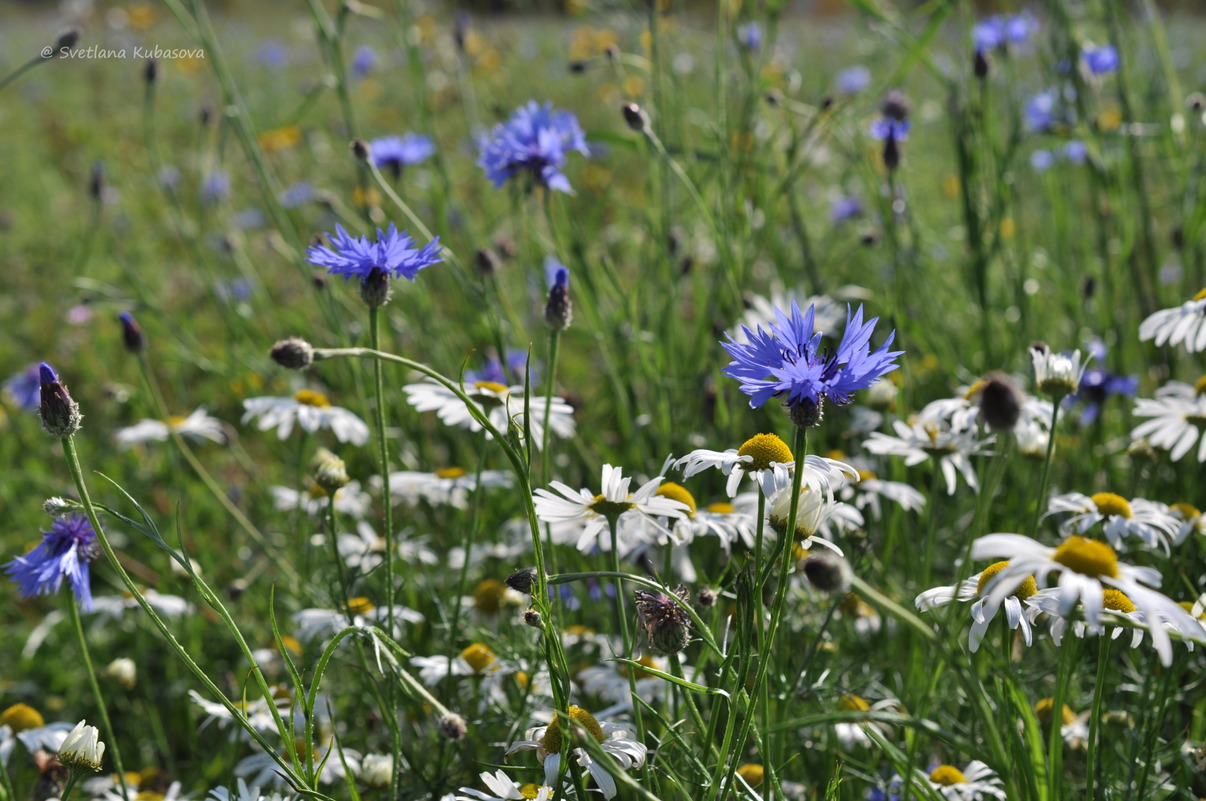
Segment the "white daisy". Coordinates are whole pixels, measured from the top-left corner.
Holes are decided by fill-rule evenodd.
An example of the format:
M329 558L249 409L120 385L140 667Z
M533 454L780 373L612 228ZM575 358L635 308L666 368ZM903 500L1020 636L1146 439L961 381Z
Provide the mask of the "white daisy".
M278 735L276 719L272 712L272 706L276 706L277 714L286 719L293 704L293 698L288 689L281 685L272 686L273 696L271 704L263 696L247 701L240 700L233 702L253 729L262 734ZM236 725L233 713L220 703L208 701L195 690L190 690L189 695L192 701L203 710L206 715L198 729L204 729L215 723L219 729L229 731L229 736L232 741L250 741L250 735L242 725Z
M1027 646L1033 643L1031 621L1023 607L1038 591L1033 577L1027 576L1019 580L1010 594L1002 599L993 599L985 595L985 590L994 577L1008 566L1009 562L1002 561L991 565L980 573L965 580L954 586L933 588L918 595L914 602L918 610L929 611L956 601L976 600L971 609L973 624L969 633L969 650L973 653L977 651L990 623L1000 608L1004 606L1008 627L1012 630L1021 628Z
M981 421L981 394L988 382L980 380L967 387L957 397L937 400L928 404L917 414L916 423L936 423L941 427L957 430L977 427ZM1025 394L1014 388L1020 401L1017 425L1038 425L1044 428L1049 427L1052 416L1052 403Z
M1188 630L1181 629L1174 622L1166 620L1159 612L1152 614L1138 610L1125 594L1115 589L1106 589L1102 597L1103 611L1100 625L1092 625L1080 620L1072 620L1059 614L1060 598L1048 591L1041 592L1032 598L1028 613L1033 623L1042 614L1050 615L1049 628L1053 643L1059 647L1070 623L1073 633L1080 638L1091 636L1104 636L1107 626L1114 624L1110 633L1111 639L1118 639L1129 629L1131 633L1130 648L1136 648L1141 644L1144 632L1154 625L1162 627L1183 639L1187 635L1201 638L1200 625ZM1184 641L1191 651L1194 645L1191 640Z
M192 614L196 608L183 597L161 593L149 587L140 591L143 598L160 615L174 618ZM141 611L141 607L137 600L131 595L124 594L120 596L104 596L94 597L93 613L116 619L124 617L127 611L137 610Z
M145 801L152 798L156 801L179 801L188 794L181 794L182 784L178 781L172 781L165 792L160 793L150 789L140 789L138 782L131 783L127 777L126 792L122 792L120 787L113 787L103 794L98 801ZM138 773L132 773L127 776L138 776Z
M303 389L288 397L265 397L251 398L244 401L245 414L242 419L243 423L258 419L257 428L262 432L276 427L278 436L282 440L288 437L296 424L310 434L322 428L330 428L340 442L346 442L355 445L363 445L369 440L369 428L361 418L349 410L331 405L326 396L319 392Z
M735 496L743 476L748 475L758 482L764 494L768 496L791 484L795 461L790 449L782 439L773 434L758 434L748 440L739 448L721 452L705 449L697 449L675 461L674 466L682 469L684 479L710 468L717 468L728 477L726 492L730 498ZM805 470L801 479L803 487L819 489L829 494L847 478L857 478L857 471L848 464L831 459L810 455L805 457Z
M621 662L609 661L579 670L573 678L584 694L596 697L614 706L598 711L601 718L632 710L632 694L628 671L635 670L636 694L644 703L657 704L665 698L669 682L659 676ZM666 660L647 654L635 660L643 666L669 673L669 667ZM683 673L694 682L689 666L682 664Z
M166 422L149 419L144 419L133 426L117 429L113 436L118 445L123 448L142 443L163 441L167 440L172 432L196 441L209 440L223 445L227 440L224 423L208 414L204 408L199 408L187 417L171 417Z
M1030 351L1035 374L1036 386L1041 393L1061 398L1076 392L1081 382L1087 363L1081 364L1081 352L1077 350L1070 355L1054 352L1045 343L1039 343L1031 347Z
M753 548L756 534L756 518L755 514L738 505L734 497L734 503L724 502L713 503L698 509L686 519L678 521L674 527L674 534L685 544L704 536L716 536L726 554L730 553L733 543L740 541L748 548Z
M545 438L543 426L547 406L550 428L560 439L573 436L576 427L572 407L562 398L554 396L550 407L546 396L530 395L525 399L525 389L521 386L505 386L496 382L479 381L469 385L464 385L463 389L479 413L504 435L512 429L522 437L526 402L532 417L527 424L537 448L542 448ZM483 427L471 412L469 407L449 389L431 380L402 387L409 403L419 412L434 411L445 425L465 428L473 432L481 431Z
M1174 539L1174 544L1179 544L1185 541L1191 534L1206 535L1206 518L1197 507L1187 503L1175 503L1168 507L1168 512L1179 524L1178 531Z
M499 770L492 774L486 771L480 774L481 782L485 784L490 794L471 788L462 787L454 797L455 801L549 801L553 794L553 787L546 785L537 786L532 784L521 785L508 777L504 771Z
M852 621L853 629L858 636L865 639L878 634L884 626L883 619L875 608L865 601L854 592L848 592L838 608L834 619ZM891 630L893 621L889 619L889 629Z
M881 499L886 499L896 503L906 511L919 512L923 510L926 502L924 495L907 483L884 480L871 471L859 470L859 481L845 484L838 491L838 499L862 511L869 511L872 519L879 521L883 518Z
M495 684L503 677L516 672L517 667L513 664L500 659L490 647L482 643L473 643L464 649L454 657L440 655L411 657L410 664L419 670L420 681L432 688L448 676L474 676L492 679Z
M849 750L856 748L869 748L874 746L876 742L867 732L868 728L873 729L886 737L891 733L891 728L887 723L861 719L836 722L832 724L832 731L842 749ZM900 705L896 699L887 698L871 703L854 694L845 694L840 697L836 706L836 712L863 712L900 711Z
M1060 522L1060 532L1066 536L1072 534L1085 535L1101 522L1104 534L1115 549L1125 550L1124 540L1129 537L1139 539L1150 548L1161 547L1167 556L1169 552L1169 542L1177 537L1180 527L1179 521L1170 514L1164 505L1138 498L1129 501L1114 493L1103 492L1088 496L1078 493L1069 493L1050 497L1047 515L1070 513L1074 515Z
M31 754L39 750L56 753L74 724L63 722L45 724L42 715L30 706L20 703L9 707L0 714L0 765L7 765L10 757L18 741L24 746L27 752Z
M949 801L979 801L991 797L1003 800L1007 798L1001 779L985 763L974 760L961 770L949 764L940 765L919 780L928 785L933 791Z
M906 466L914 466L929 459L936 460L945 480L948 494L953 495L960 475L972 489L978 491L977 477L969 456L986 454L983 449L993 441L995 437L981 438L975 428L958 430L941 427L935 422L910 424L897 420L893 422L896 437L873 431L863 446L872 454L904 456Z
M331 739L325 743L315 746L313 753L313 762L318 771L318 781L324 785L344 781L349 775L356 776L360 770L360 752L344 747L336 748L335 741ZM267 753L259 752L246 757L237 763L234 770L236 776L246 779L252 786L261 786L271 783L276 786L286 785L286 780L276 759ZM297 757L304 765L306 756L300 752ZM288 756L286 751L282 751L280 755L287 760ZM304 744L298 743L299 749Z
M291 616L297 628L296 638L302 642L321 637L332 636L349 626L365 629L382 626L383 621L387 621L389 612L386 606L375 606L365 597L355 597L348 600L348 610L335 609L313 608L302 609ZM419 623L425 619L421 613L396 603L393 609L395 619L400 622Z
M537 518L551 525L563 527L562 537L566 530L577 535L575 546L584 553L595 547L610 551L611 545L608 516L617 517L617 538L630 517L634 518L658 531L664 531L669 537L669 529L658 518L684 518L688 507L684 503L656 495L663 477L659 475L644 484L633 494L628 493L631 477L623 477L622 468L606 464L602 467L601 492L596 494L587 489L575 490L560 481L549 482L556 494L545 489L536 489L533 497Z
M1206 462L1206 436L1200 436L1206 424L1206 376L1202 376L1193 386L1181 382L1171 381L1156 391L1154 399L1136 399L1135 416L1149 419L1139 424L1131 433L1132 440L1147 439L1150 445L1169 451L1170 458L1177 462L1198 444L1197 457L1198 462Z
M571 706L568 711L570 721L582 737L589 736L626 771L643 766L647 752L646 746L634 739L631 729L625 725L596 720L589 712L579 707ZM535 750L545 769L545 785L553 785L558 774L565 744L560 720L555 718L547 725L529 729L525 734L526 739L512 743L505 756L524 750ZM606 765L594 761L583 748L574 748L571 753L581 767L588 771L607 800L617 795L617 786Z
M263 793L259 785L250 785L242 778L237 778L237 792L233 793L226 787L215 788L210 791L207 797L213 801L288 801L293 796L283 796L276 791L269 794Z
M1089 727L1088 723L1091 712L1087 710L1078 716L1067 704L1062 704L1060 735L1067 746L1081 751L1088 745ZM1035 714L1041 725L1047 728L1054 702L1054 698L1046 697L1036 702L1034 708Z
M328 496L326 490L313 483L305 492L281 486L274 486L269 489L277 510L292 511L300 507L309 516L314 517L325 514L328 506ZM362 519L372 511L372 497L362 489L359 481L353 480L336 491L334 508L337 514Z
M756 295L745 298L746 309L739 323L727 332L732 341L741 344L748 344L747 332L757 331L758 326L765 328L778 321L778 309L790 309L794 300L803 310L813 306L815 310L815 327L817 331L833 331L845 322L846 309L837 302L826 295L805 296L794 289L785 291L781 286L771 289L770 297Z
M432 473L409 471L392 472L388 477L391 497L395 503L424 501L435 506L444 505L459 509L468 508L468 497L478 486L496 488L510 488L513 484L513 477L509 471L497 470L486 470L471 474L458 467L440 468Z
M1183 343L1187 351L1191 353L1206 350L1206 289L1203 289L1187 301L1179 306L1155 312L1142 322L1139 329L1140 341L1154 340L1156 345L1175 345Z
M976 560L1005 557L1009 563L982 589L988 604L1001 603L1028 576L1033 576L1038 588L1047 588L1050 575L1057 572L1058 581L1051 591L1058 599L1057 614L1066 618L1080 602L1085 620L1092 625L1099 625L1104 604L1104 591L1111 588L1122 591L1131 602L1151 619L1165 620L1179 631L1194 632L1196 624L1184 609L1162 594L1150 588L1159 586L1161 579L1159 572L1149 567L1138 567L1119 562L1115 550L1105 543L1076 536L1069 537L1057 547L1051 548L1022 535L1001 533L984 536L973 542L971 557ZM1165 625L1156 625L1149 628L1154 645L1164 666L1171 664L1171 644Z
M379 534L371 523L362 520L357 523L356 533L342 533L337 536L336 545L341 557L349 568L358 570L362 573L368 573L383 564L387 540ZM427 546L427 537L411 537L408 529L398 533L395 538L395 554L407 565L435 565L440 563L440 557Z

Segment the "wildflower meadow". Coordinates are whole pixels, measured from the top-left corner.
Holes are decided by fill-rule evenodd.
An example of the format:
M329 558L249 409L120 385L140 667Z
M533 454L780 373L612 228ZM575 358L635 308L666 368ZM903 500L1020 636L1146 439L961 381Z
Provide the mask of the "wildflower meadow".
M1206 375L1206 20L1197 4L1144 0L922 1L582 0L540 4L349 0L88 2L7 4L0 29L0 258L6 278L0 344L0 801L410 801L601 799L672 801L1195 799L1206 797Z

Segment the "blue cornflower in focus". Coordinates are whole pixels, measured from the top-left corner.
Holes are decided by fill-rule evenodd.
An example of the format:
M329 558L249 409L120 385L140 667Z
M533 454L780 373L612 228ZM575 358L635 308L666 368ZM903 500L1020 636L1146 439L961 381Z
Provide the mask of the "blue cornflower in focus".
M761 47L763 40L763 35L761 25L756 21L752 21L738 27L737 32L737 39L746 49L752 51L757 50Z
M520 108L505 122L497 125L479 140L480 154L477 164L482 167L497 189L515 175L527 172L538 183L558 191L573 193L569 181L560 171L571 149L589 155L584 135L575 116L570 112L554 110L551 103L539 104L532 101Z
M69 579L78 604L83 611L90 612L93 606L90 584L89 562L98 555L96 534L87 517L72 513L55 520L49 531L42 531L43 541L30 552L7 563L3 568L12 580L17 582L22 597L56 593L61 586L64 578Z
M36 413L40 406L40 368L38 362L29 365L26 369L11 376L3 382L5 393L15 405L23 410Z
M802 428L819 423L823 402L827 399L838 405L850 404L854 392L868 387L899 366L893 360L904 352L888 350L895 336L894 330L879 349L871 353L869 343L878 317L864 324L862 306L851 316L848 309L846 329L836 350L822 349L822 334L814 330L815 305L811 305L805 314L793 300L790 316L776 308L778 322L765 331L760 325L755 332L741 326L747 343L739 344L730 337L721 345L734 359L721 373L739 380L741 391L751 396L750 408L759 408L771 398L783 395L793 421Z
M405 232L399 233L392 222L387 231L377 230L377 242L372 242L366 237L352 237L337 223L336 234L330 238L332 246L313 245L306 252L307 260L314 265L326 268L330 274L343 276L345 280L354 277L365 283L375 271L380 275L389 274L396 278L403 277L413 282L418 272L428 266L442 261L438 236L422 248L414 248L412 238Z
M428 137L408 132L405 136L388 136L372 140L369 144L370 154L374 165L380 169L389 169L395 178L400 175L403 167L419 164L432 156L436 151L434 142Z
M868 67L858 65L843 70L837 74L835 81L836 88L842 95L851 96L864 90L870 85L872 76Z
M1084 61L1090 72L1095 75L1108 73L1116 71L1120 65L1118 51L1111 45L1107 45L1100 48L1086 48L1082 53Z

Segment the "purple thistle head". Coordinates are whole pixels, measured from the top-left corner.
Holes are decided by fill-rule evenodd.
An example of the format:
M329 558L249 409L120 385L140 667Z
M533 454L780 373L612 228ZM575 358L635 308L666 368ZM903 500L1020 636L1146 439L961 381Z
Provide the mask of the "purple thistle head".
M77 602L83 611L90 612L93 607L90 585L89 562L98 555L96 534L87 517L75 513L56 519L49 531L42 531L42 542L27 554L14 559L3 566L4 571L17 583L22 597L57 593L66 577L70 582Z
M363 285L375 271L380 275L389 274L396 278L403 277L413 282L419 270L442 261L438 236L422 248L415 248L412 238L405 232L398 233L395 225L391 223L387 231L377 230L377 241L373 242L366 237L352 237L337 223L335 236L330 237L331 246L315 245L307 250L307 260L314 265L326 268L330 274L343 276L345 280L356 277Z
M480 154L477 164L482 167L497 189L514 176L526 173L538 184L557 191L572 193L572 187L560 168L565 164L569 151L575 150L584 155L589 155L584 135L575 116L568 111L554 110L551 103L539 104L532 101L520 108L505 122L498 124L486 135L479 139Z

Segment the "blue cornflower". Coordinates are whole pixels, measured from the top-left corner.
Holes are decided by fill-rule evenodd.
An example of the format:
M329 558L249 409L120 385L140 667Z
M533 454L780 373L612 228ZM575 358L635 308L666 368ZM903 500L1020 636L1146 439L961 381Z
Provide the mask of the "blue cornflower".
M573 193L568 180L559 170L565 164L569 150L576 150L584 155L589 155L584 135L575 116L567 111L554 110L551 103L539 104L531 101L516 111L509 120L494 127L489 134L479 139L480 155L477 164L482 167L496 188L502 186L510 178L522 172L530 174L537 183L558 191Z
M367 237L352 237L337 223L336 233L331 239L332 247L314 245L307 250L307 260L314 265L326 268L330 274L343 276L345 280L354 277L364 283L374 271L392 274L395 278L404 277L413 282L417 273L423 268L442 261L438 236L423 248L413 248L413 239L405 232L399 233L392 222L386 232L377 229L377 242L370 242Z
M464 379L466 384L486 382L510 386L523 384L527 373L528 355L526 351L517 349L507 349L505 363L496 357L490 356L481 370L465 370ZM536 383L539 377L539 364L533 364L531 370L531 382Z
M1082 140L1071 140L1064 145L1062 153L1065 159L1075 164L1082 164L1086 159L1088 154L1087 145Z
M859 198L852 196L843 196L833 201L831 205L831 221L835 224L861 216L864 211L863 205Z
M419 164L432 156L437 151L434 142L428 137L408 132L405 136L388 136L372 140L369 144L371 157L374 165L381 169L388 168L397 178L403 167Z
M869 127L869 135L876 140L886 141L890 138L897 142L907 141L911 123L906 120L898 120L888 117L881 117L872 121Z
M22 371L12 375L4 383L4 389L6 394L15 405L23 410L36 413L40 406L40 367L38 363L33 363Z
M1024 111L1024 117L1027 128L1032 131L1045 131L1051 128L1055 123L1059 94L1057 89L1053 88L1033 95L1025 102Z
M854 392L868 387L898 366L893 361L904 351L888 351L895 335L894 330L878 350L870 352L869 344L877 317L864 324L862 306L851 316L848 309L847 325L836 351L821 348L821 333L814 331L815 305L811 305L805 314L793 300L790 316L776 308L778 322L765 331L760 325L755 332L741 326L747 342L740 345L729 336L722 346L734 360L721 372L741 382L740 390L751 396L750 408L759 408L771 398L783 395L794 422L801 426L814 425L819 419L823 402L826 398L838 405L850 404Z
M226 198L230 193L230 177L224 170L217 169L207 174L203 179L200 194L202 200L209 204L215 204Z
M757 50L761 47L763 40L763 35L761 25L756 21L752 21L738 27L737 32L737 40L748 50L753 51Z
M90 585L89 562L98 555L96 534L87 517L75 513L55 520L49 531L42 531L43 541L30 552L7 563L3 568L12 580L18 582L21 597L56 593L65 578L70 580L77 601L82 611L91 612L93 607Z
M1085 369L1081 378L1076 393L1066 398L1064 402L1068 406L1078 402L1083 402L1079 423L1083 426L1090 425L1097 420L1104 405L1109 396L1114 395L1133 397L1138 390L1139 380L1137 375L1123 376L1114 374L1104 367L1096 366ZM1088 344L1087 349L1091 359L1099 365L1105 361L1108 354L1108 348L1101 340L1095 338Z
M856 94L864 90L870 85L872 76L868 67L858 65L843 70L837 74L835 81L836 87L841 94L848 96Z
M287 188L280 193L278 198L283 207L290 209L299 207L309 202L313 199L315 194L313 186L309 182L301 181Z
M377 63L377 55L375 50L370 46L366 45L362 45L354 52L351 64L351 72L354 78L358 79L362 79L368 75L375 67Z
M989 50L1003 48L1011 44L1015 45L1024 43L1038 26L1034 18L1027 14L1008 16L995 15L979 22L973 28L973 42L976 50L982 52Z
M263 44L255 53L256 60L264 67L275 70L285 67L288 63L289 51L287 46L278 41L270 41Z
M1054 163L1054 155L1049 151L1040 149L1033 152L1030 157L1031 166L1038 172L1044 172L1050 168Z
M1117 70L1120 62L1117 50L1111 45L1107 45L1100 48L1086 48L1082 53L1084 61L1090 72L1095 75L1113 72Z

